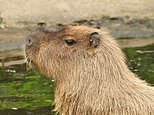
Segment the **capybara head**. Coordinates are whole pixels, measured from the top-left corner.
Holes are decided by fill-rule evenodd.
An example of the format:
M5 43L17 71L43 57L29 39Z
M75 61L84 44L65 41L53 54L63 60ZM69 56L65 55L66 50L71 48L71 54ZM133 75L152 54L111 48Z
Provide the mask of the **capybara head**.
M118 57L118 54L123 55L117 46L116 42L109 37L108 33L100 31L100 30L84 26L65 26L64 28L58 31L51 32L45 31L44 31L33 33L27 38L26 43L26 55L27 59L31 62L37 67L46 75L50 77L51 75L55 80L60 79L66 79L62 76L67 76L67 75L72 73L71 77L72 76L78 71L78 73L80 73L79 71L92 71L92 67L97 63L95 62L103 61L105 65L105 63L112 63L112 59L114 61L118 58L123 58L123 56Z

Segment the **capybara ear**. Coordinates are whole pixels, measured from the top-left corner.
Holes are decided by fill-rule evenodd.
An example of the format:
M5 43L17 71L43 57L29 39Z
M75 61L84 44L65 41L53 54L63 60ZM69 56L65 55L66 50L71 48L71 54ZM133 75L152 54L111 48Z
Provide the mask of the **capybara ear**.
M90 34L90 40L89 38L90 44L90 46L94 48L96 48L100 43L100 39L101 37L98 32L94 32Z

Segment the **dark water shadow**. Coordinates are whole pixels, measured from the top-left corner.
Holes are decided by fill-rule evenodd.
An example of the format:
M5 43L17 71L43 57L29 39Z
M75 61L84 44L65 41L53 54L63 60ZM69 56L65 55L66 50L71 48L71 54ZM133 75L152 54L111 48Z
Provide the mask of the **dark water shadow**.
M39 108L32 110L20 109L16 110L10 109L0 110L0 115L54 115L54 113L51 113L51 107L48 106L46 107Z

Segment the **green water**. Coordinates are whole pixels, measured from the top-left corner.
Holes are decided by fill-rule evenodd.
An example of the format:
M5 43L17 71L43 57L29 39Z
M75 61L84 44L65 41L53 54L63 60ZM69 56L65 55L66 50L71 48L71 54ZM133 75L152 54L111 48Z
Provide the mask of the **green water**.
M144 47L132 48L126 48L124 49L127 59L127 63L130 69L135 73L142 79L147 81L150 85L154 85L154 44Z
M38 113L39 113L42 111L42 114L41 115L48 115L51 109L51 105L53 105L54 95L54 82L48 79L42 75L36 72L20 72L16 73L10 72L2 72L1 70L1 74L3 73L3 77L0 78L0 113L7 109L9 110L13 109L11 110L18 109L15 111L17 111L20 109L24 109L25 110L19 110L22 111L18 113L21 115L21 113L25 112L25 115L27 115L26 110L34 112L36 109L41 108L47 109L47 113L45 114L44 111L41 110L41 111L39 109ZM19 115L17 114L15 114L15 115Z
M51 105L54 105L54 82L48 79L42 75L37 72L29 71L23 71L14 70L14 68L8 69L2 69L1 67L0 74L0 115L5 115L10 114L6 112L8 112L13 113L10 115L24 115L28 114L25 112L29 112L32 115L37 113L37 112L41 115L49 115L51 109ZM145 47L131 48L127 48L123 49L127 57L127 63L130 69L138 75L140 76L140 78L145 80L152 85L154 85L154 44Z

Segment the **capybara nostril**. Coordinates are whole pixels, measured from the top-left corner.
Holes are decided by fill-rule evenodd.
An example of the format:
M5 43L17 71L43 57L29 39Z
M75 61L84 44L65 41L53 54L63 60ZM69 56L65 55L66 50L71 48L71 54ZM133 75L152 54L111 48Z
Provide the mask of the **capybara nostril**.
M29 46L30 46L34 43L33 42L32 38L28 38L26 41L26 45Z

